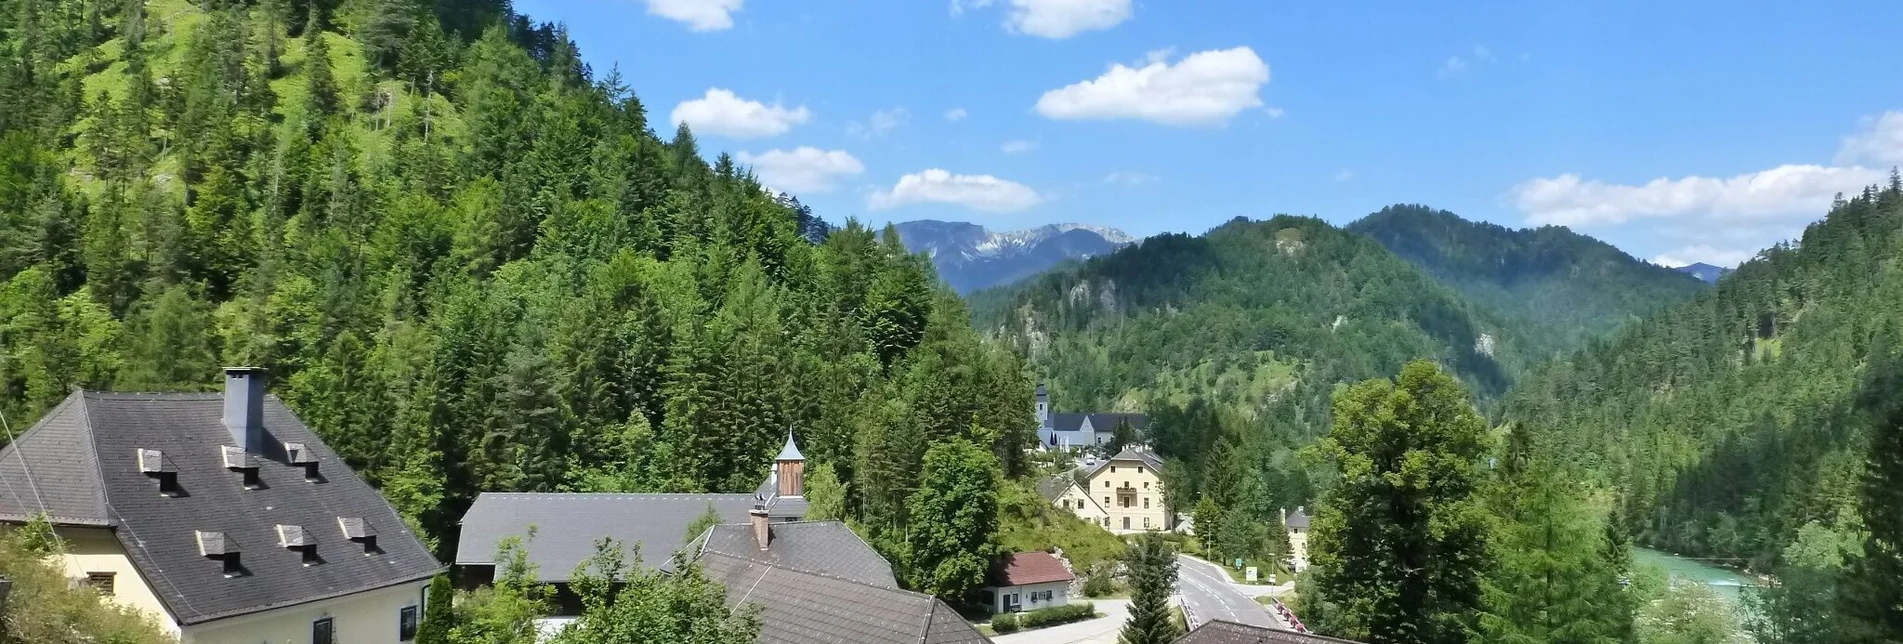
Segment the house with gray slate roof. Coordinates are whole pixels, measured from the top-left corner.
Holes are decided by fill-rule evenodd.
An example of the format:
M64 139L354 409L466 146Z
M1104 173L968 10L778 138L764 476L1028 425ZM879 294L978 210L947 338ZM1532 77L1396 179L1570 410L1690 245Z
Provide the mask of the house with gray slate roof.
M1117 426L1126 424L1140 435L1148 431L1148 419L1145 413L1053 413L1050 406L1048 390L1044 384L1038 384L1036 390L1036 412L1039 422L1038 433L1041 445L1048 449L1081 449L1101 446L1109 443Z
M527 558L538 567L538 580L563 590L575 568L595 554L598 541L611 537L640 555L643 565L668 573L690 564L698 565L709 578L725 586L730 604L759 606L762 620L761 644L975 644L989 641L947 605L931 596L900 589L889 562L841 521L802 521L808 505L803 495L803 458L790 434L765 482L752 494L547 494L483 493L464 517L456 564L460 581L470 587L493 581L496 546L510 536L522 537ZM556 614L544 621L554 630L580 612L576 602L560 601ZM723 522L687 539L686 529L711 507Z
M0 453L0 523L21 523L44 514L66 543L62 563L72 580L92 585L115 602L143 612L186 644L255 644L262 641L325 644L392 644L411 641L419 624L428 580L443 569L387 502L351 470L276 397L267 395L261 369L231 368L224 393L73 393Z
M1241 624L1222 620L1213 620L1204 624L1175 640L1172 644L1359 644L1353 641L1286 630Z

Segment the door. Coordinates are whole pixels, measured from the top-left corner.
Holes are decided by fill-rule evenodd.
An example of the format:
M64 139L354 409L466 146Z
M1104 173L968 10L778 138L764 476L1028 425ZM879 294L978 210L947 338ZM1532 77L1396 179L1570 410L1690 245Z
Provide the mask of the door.
M1131 528L1131 518L1126 516L1122 518L1122 527L1127 530Z

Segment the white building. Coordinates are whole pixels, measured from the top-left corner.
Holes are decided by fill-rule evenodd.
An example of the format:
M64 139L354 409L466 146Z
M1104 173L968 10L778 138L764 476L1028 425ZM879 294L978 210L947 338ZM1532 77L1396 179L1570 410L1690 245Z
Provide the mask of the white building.
M993 560L984 592L989 607L994 614L1025 612L1069 604L1068 591L1074 576L1062 560L1044 551L1001 555Z
M1078 449L1101 446L1109 443L1118 425L1126 425L1139 434L1148 430L1147 415L1139 413L1052 413L1047 388L1039 383L1036 392L1036 414L1040 424L1038 432L1041 445L1047 448Z

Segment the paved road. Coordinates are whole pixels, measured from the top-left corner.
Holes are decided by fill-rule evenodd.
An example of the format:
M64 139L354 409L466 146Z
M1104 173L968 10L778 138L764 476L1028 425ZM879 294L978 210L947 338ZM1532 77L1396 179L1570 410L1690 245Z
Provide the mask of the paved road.
M1104 617L1045 628L1002 635L992 636L991 641L995 644L1114 644L1128 617L1129 599L1101 599L1092 601L1097 611Z
M1285 629L1291 628L1277 614L1254 601L1253 597L1242 590L1216 565L1193 557L1178 554L1178 593L1184 603L1190 628L1218 619L1251 625Z

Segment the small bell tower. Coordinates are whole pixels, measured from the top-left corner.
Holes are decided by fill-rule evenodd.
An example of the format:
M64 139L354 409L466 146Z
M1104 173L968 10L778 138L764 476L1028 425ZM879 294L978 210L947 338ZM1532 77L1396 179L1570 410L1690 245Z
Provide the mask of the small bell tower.
M786 442L776 459L775 465L777 485L776 492L778 496L803 496L803 467L804 459L796 444L791 429L789 429Z

